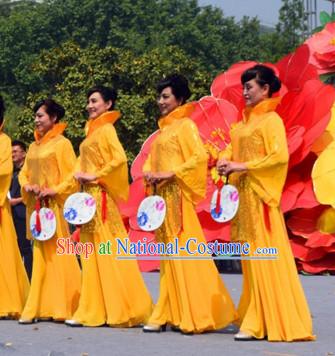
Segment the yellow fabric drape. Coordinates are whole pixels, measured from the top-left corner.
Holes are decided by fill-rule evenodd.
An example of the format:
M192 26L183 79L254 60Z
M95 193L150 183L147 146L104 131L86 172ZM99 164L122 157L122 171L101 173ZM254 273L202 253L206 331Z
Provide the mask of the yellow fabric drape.
M322 134L321 136L316 139L311 148L311 151L316 153L319 156L327 147L327 146L335 140L335 104L334 102L331 111L331 117L326 129Z
M96 175L98 179L97 183L85 185L84 190L93 195L97 203L97 212L93 220L81 228L80 239L81 243L93 243L95 252L88 258L81 258L82 268L82 286L79 307L71 318L87 326L97 326L105 324L116 327L131 327L145 322L151 313L152 307L152 301L142 277L136 260L116 260L116 238L123 239L128 235L116 204L117 200L127 200L129 186L128 181L127 158L121 144L118 139L113 123L119 117L113 112L108 112L97 118L90 121L86 128L87 138L80 144L80 155L77 167L79 171ZM107 219L103 223L102 216L102 188L107 192ZM75 184L73 178L61 187L66 190L70 186ZM102 244L107 245L109 241L111 256L104 249L100 250Z
M160 172L165 171L173 171L176 175L175 179L158 187L157 193L163 196L167 203L167 215L162 227L156 231L157 242L172 243L177 236L180 246L185 246L188 239L195 237L198 243L206 243L205 239L195 211L194 205L205 196L207 169L207 155L195 125L188 117L193 108L190 104L186 104L159 120L160 133L152 144L150 154L144 166L144 171ZM222 281L212 260L161 260L160 293L158 301L153 313L149 320L150 324L162 325L168 323L178 327L184 332L191 332L198 333L222 328L235 320L237 316L232 300ZM181 217L180 231L165 225L174 220L179 216ZM177 203L179 194L178 189L181 196L181 204ZM186 252L181 251L180 255L187 256ZM175 230L176 235L168 232Z
M335 162L334 158L335 148L335 140L327 146L327 147L320 155L314 164L312 172L313 188L318 201L322 204L328 205L332 205L333 208L335 208Z
M281 193L285 182L287 173L288 151L285 129L281 119L273 110L278 102L278 98L264 100L258 104L252 111L246 110L242 123L234 128L231 133L232 142L231 143L234 148L234 160L245 163L247 165L251 188L255 191L264 202L271 206L279 206L281 197Z
M13 167L11 153L11 142L9 137L2 132L0 128L0 218L0 309L0 317L10 316L15 318L19 317L23 309L28 293L29 287L29 283L19 250L15 231L12 219L11 208L7 196L10 186L12 171Z
M309 310L297 272L287 234L284 220L279 206L281 195L287 172L288 154L285 130L281 119L273 110L278 99L266 99L253 108L248 108L244 115L244 119L231 130L231 145L232 151L231 160L238 162L245 162L248 169L246 173L232 173L230 181L238 187L240 198L240 206L236 216L232 222L231 234L234 241L246 241L250 243L250 256L257 256L255 252L257 247L278 248L277 260L242 260L243 276L243 290L238 309L240 318L240 329L260 339L266 337L270 341L280 341L313 340L312 323ZM264 204L268 204L268 208L264 210ZM271 224L268 228L266 220Z
M334 234L335 232L335 208L330 207L325 210L318 219L317 224L317 228L323 233L330 234Z
M1 166L0 175L0 206L3 206L7 198L7 194L10 186L11 181L11 177L13 169L13 163L11 157L11 142L9 137L0 130L0 135L1 139L0 144L1 153L0 158L0 168Z
M49 207L55 212L57 226L55 235L49 240L43 242L34 240L33 245L33 270L29 295L28 299L21 317L23 319L44 318L51 317L57 320L64 320L71 317L78 304L80 288L80 269L75 255L57 255L57 240L61 238L68 238L70 234L66 223L63 217L63 202L68 194L57 194L55 198L49 199ZM59 185L71 175L76 158L71 143L61 134L65 128L65 124L56 124L46 135L41 138L36 134L36 141L31 144L27 153L25 163L19 175L19 181L22 188L22 193L27 209L27 224L29 224L29 218L34 209L36 200L33 193L26 193L23 187L27 184L36 184L42 188L51 188L56 190ZM27 230L28 237L33 238L28 225Z
M85 142L80 149L80 155L84 157L81 161L81 167L82 171L94 174L96 175L101 185L104 186L109 193L116 202L128 199L129 190L128 179L127 157L118 138L113 124L109 122L96 129L92 134L87 136ZM103 120L106 115L112 115L112 121L114 121L114 117L113 112L109 112L94 120ZM99 138L97 133L103 133Z

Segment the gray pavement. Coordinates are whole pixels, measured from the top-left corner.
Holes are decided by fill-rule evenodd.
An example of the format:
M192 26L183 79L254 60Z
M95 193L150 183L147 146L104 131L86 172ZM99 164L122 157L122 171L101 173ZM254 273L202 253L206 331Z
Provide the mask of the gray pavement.
M272 343L265 341L237 342L233 340L233 335L236 330L229 328L219 332L188 336L169 331L158 334L144 334L140 328L124 329L113 329L108 327L90 328L71 328L64 325L50 322L42 322L31 325L18 325L16 321L0 320L0 355L14 355L55 356L72 355L76 356L111 355L133 355L158 356L171 355L175 356L184 355L226 355L301 356L305 355L328 356L335 355L335 276L301 276L302 281L313 316L315 333L318 337L316 342ZM241 275L224 274L222 276L236 304L241 291ZM155 300L158 293L159 273L144 273L145 280Z

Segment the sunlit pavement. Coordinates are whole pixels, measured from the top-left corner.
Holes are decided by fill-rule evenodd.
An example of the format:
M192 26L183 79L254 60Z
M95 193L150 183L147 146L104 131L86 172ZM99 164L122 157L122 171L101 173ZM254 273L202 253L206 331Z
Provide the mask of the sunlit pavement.
M74 355L85 356L90 355L135 355L156 356L169 355L173 356L182 355L229 355L233 356L238 355L291 356L296 355L303 356L307 355L328 356L335 355L335 276L301 276L302 281L313 316L314 331L317 336L317 342L273 343L262 341L237 342L233 340L234 329L230 328L217 332L191 336L169 331L158 334L144 334L141 328L123 329L118 329L106 327L90 328L73 328L50 322L42 322L31 325L18 325L17 321L5 320L0 320L0 355L40 355L51 356ZM241 289L241 275L235 274L223 274L222 277L237 304ZM145 273L144 278L155 300L158 294L159 273Z

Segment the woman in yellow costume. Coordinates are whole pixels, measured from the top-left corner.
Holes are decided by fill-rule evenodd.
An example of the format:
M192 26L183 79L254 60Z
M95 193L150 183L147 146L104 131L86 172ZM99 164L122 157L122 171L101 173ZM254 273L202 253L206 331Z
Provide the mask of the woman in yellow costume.
M231 175L229 181L238 187L240 198L240 206L237 214L232 223L231 237L233 241L246 242L250 244L250 256L257 256L255 252L257 247L277 248L277 260L243 260L243 289L238 309L240 321L240 331L235 336L235 340L249 340L266 338L270 341L285 341L314 340L311 316L297 272L280 207L281 194L286 177L289 158L284 124L274 110L280 99L271 97L273 93L279 91L281 84L272 69L262 65L258 65L244 72L241 78L246 106L242 121L231 130L231 144L221 154L217 166L220 174Z
M335 150L335 102L332 108L332 116L325 133L321 137L328 145L323 150L314 164L313 170L312 172L313 186L315 194L319 203L326 205L330 205L330 207L326 208L318 219L317 226L322 233L335 234L335 162L334 158Z
M196 214L194 205L204 198L206 189L207 165L207 155L199 135L197 127L189 117L194 108L192 104L184 104L191 95L186 78L180 75L172 75L158 83L157 90L159 95L158 102L159 108L162 115L158 122L160 132L151 147L149 156L144 166L144 177L149 184L157 184L157 194L165 199L167 206L167 215L163 224L156 232L156 240L167 244L177 238L180 246L186 246L188 239L195 238L198 244L206 241ZM158 332L165 330L166 324L184 333L196 333L223 328L234 321L237 317L233 303L212 260L196 260L196 255L194 260L185 260L175 259L161 261L160 284L160 292L157 304L148 322L144 327L144 332ZM190 245L190 253L196 252L196 244ZM187 253L180 253L180 256L187 256Z
M28 223L31 214L35 208L37 199L48 199L49 208L55 213L57 226L55 235L47 241L34 240L33 247L33 266L30 293L19 323L24 324L32 323L37 319L46 319L51 318L56 321L63 321L71 316L78 304L80 288L80 269L75 255L57 255L57 242L59 238L66 238L70 236L67 224L63 217L62 206L67 194L56 194L58 187L73 171L76 157L71 142L62 135L67 124L58 122L64 116L65 112L63 107L51 99L46 99L37 103L34 108L36 129L34 134L36 139L30 146L26 158L25 163L19 175L19 181L22 188L22 195L27 208ZM33 238L28 227L28 237Z
M13 167L12 158L12 150L10 138L6 134L2 132L3 126L3 117L5 109L2 97L0 96L0 189L0 287L0 318L5 317L18 318L22 312L28 293L29 287L29 283L18 247L16 235L12 219L10 205L7 196L10 186Z
M98 86L90 90L87 95L87 110L89 114L89 120L86 126L86 137L80 146L80 156L77 168L78 170L74 175L75 179L83 186L85 191L92 195L95 199L97 204L97 211L93 220L80 228L80 242L85 243L94 243L94 252L86 259L82 257L82 286L79 306L72 319L65 321L68 326L98 326L106 324L115 327L130 327L145 323L152 309L152 302L138 267L137 260L116 260L116 238L123 239L128 236L116 203L122 200L127 200L129 187L128 180L127 158L118 138L113 124L120 116L120 112L112 110L118 95L115 90L102 86ZM110 251L106 247L109 242ZM75 184L74 179L69 184Z

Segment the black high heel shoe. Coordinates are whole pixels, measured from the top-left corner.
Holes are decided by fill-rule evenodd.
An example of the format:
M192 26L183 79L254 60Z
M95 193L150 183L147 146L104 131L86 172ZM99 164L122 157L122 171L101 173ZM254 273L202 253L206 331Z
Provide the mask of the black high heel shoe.
M148 324L143 326L143 332L154 333L158 333L167 331L166 330L167 324L162 325Z
M192 335L195 334L191 331L189 332L183 331L178 327L180 326L170 325L171 331L175 332L179 332L184 335Z
M170 325L170 327L171 331L176 332L181 332L181 330L178 326L172 325Z

